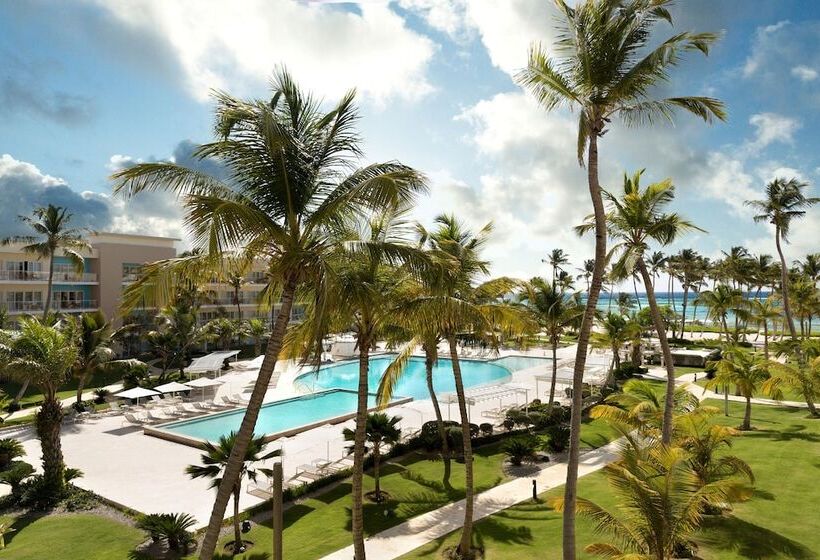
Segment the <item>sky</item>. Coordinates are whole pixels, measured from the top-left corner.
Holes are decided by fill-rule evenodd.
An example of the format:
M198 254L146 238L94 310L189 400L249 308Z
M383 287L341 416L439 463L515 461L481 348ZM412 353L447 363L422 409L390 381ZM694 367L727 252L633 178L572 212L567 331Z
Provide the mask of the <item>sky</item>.
M15 217L47 202L69 207L76 225L99 230L174 236L186 240L178 202L166 194L147 194L128 200L112 196L109 174L136 161L170 160L218 174L217 166L191 158L196 144L211 140L213 88L244 97L269 98L269 80L276 66L285 65L301 85L331 103L352 87L357 90L366 163L396 159L426 173L431 193L419 199L415 217L427 225L441 212L453 213L475 229L492 220L495 229L485 252L494 273L525 278L549 273L541 259L555 247L567 251L575 267L592 254L592 239L580 239L572 230L590 211L585 175L575 156L577 116L565 110L547 113L512 80L533 41L552 49L556 12L548 0L411 0L350 2L167 0L32 0L0 3L0 236L24 232ZM820 1L793 0L680 0L673 10L675 26L659 25L658 40L684 30L722 32L722 38L708 57L689 55L662 90L671 95L712 95L727 103L729 121L710 125L681 113L673 125L626 129L616 122L600 144L602 185L608 189L619 189L623 173L645 168L644 182L671 178L677 189L673 207L706 231L690 234L662 251L691 247L712 258L738 244L755 253L775 253L770 226L754 223L744 200L760 198L765 184L776 176L796 177L810 184L810 193L820 196ZM820 208L815 208L793 228L786 251L789 261L820 250Z

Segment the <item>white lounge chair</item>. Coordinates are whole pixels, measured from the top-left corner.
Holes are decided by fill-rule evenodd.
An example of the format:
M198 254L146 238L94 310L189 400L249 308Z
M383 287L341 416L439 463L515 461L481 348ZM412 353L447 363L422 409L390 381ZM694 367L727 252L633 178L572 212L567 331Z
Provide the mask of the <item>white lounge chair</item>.
M121 425L130 424L135 425L142 426L152 423L148 420L143 418L138 417L134 414L126 411L123 415L124 419Z

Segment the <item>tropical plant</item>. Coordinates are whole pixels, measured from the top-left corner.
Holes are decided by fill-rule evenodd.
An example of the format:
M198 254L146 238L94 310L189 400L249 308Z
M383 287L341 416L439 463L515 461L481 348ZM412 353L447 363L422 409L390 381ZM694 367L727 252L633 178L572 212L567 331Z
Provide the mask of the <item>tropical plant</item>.
M781 310L775 303L773 297L769 296L764 300L757 299L751 300L751 318L757 326L763 328L764 341L763 348L765 359L769 360L769 325L773 324L781 318Z
M188 354L194 346L207 340L212 335L207 328L198 324L196 307L192 307L183 298L175 304L167 306L155 317L156 329L148 333L148 338L152 345L159 351L163 370L160 380L164 380L168 365L177 365L180 375L184 375L184 371L187 364Z
M746 401L744 418L740 430L751 430L752 398L758 391L769 377L767 362L759 355L745 351L738 346L728 346L722 350L721 360L717 362L715 376L706 383L706 388L712 388L722 385L734 385L739 393Z
M536 436L529 435L527 436L517 436L506 441L502 447L502 450L510 463L515 466L521 466L523 462L535 462L539 459L536 452L541 448L541 442Z
M742 297L739 291L732 288L728 285L724 284L719 284L712 290L705 290L699 294L697 300L700 304L707 308L707 316L721 328L721 335L728 343L730 336L727 321L729 313L738 306Z
M245 253L268 259L268 282L262 294L265 305L279 304L266 353L237 436L236 443L219 488L200 555L203 560L212 559L223 518L280 351L297 290L313 293L314 300L323 301L328 255L335 250L333 230L347 218L407 201L425 189L424 178L411 168L395 162L373 164L350 171L362 154L356 126L358 119L352 91L327 112L318 101L297 86L286 71L280 69L274 77L272 99L246 102L224 93L216 93L216 141L198 147L197 158L217 158L226 166L231 179L230 185L195 170L167 162L139 164L115 174L115 192L135 195L141 191L163 189L182 196L187 222L195 246L206 249L205 254L148 265L142 282L133 283L129 303L135 306L152 286L154 293L167 299L178 277L209 278L235 247L245 247ZM356 558L364 559L364 549L359 544Z
M661 560L671 560L685 556L691 551L690 539L699 526L705 511L718 507L736 494L736 485L732 480L720 479L703 485L690 460L690 454L683 448L651 443L641 447L627 446L622 449L620 459L605 466L603 471L618 499L618 515L613 514L591 501L579 497L576 505L578 513L591 519L598 533L611 535L616 543L601 542L588 545L585 549L587 553L607 558L627 558ZM558 510L565 508L566 500L558 499L551 504Z
M233 340L239 337L242 332L243 323L224 317L218 317L207 322L202 328L203 333L202 338L213 340L221 350L229 350Z
M686 313L689 293L697 284L701 277L701 271L703 264L703 258L695 251L691 249L683 249L675 256L678 267L679 275L679 279L683 288L683 295L680 339L685 338ZM676 336L673 331L673 338Z
M802 395L812 416L820 416L820 412L815 404L820 396L820 341L812 338L798 341L785 340L775 345L775 349L778 356L788 356L787 362L768 361L766 368L770 376L762 385L763 393L777 400L783 399L783 388L788 387Z
M63 415L61 402L57 397L57 392L68 380L78 355L78 348L69 332L45 324L35 317L23 317L19 320L20 332L9 340L0 341L0 369L7 375L20 380L27 380L39 389L43 396L43 401L35 417L36 432L41 444L43 463L43 478L45 486L56 496L61 496L65 488L65 467L61 446L60 434Z
M23 461L13 461L0 472L0 484L4 484L9 486L11 495L18 501L20 497L22 484L35 473L34 467L28 463Z
M14 459L21 457L25 455L25 450L22 444L19 440L11 438L2 438L0 441L0 471L5 470Z
M788 242L788 237L793 220L799 219L805 215L808 208L819 202L820 198L806 197L803 191L809 185L797 179L776 178L765 186L765 199L746 201L746 204L754 208L757 213L754 217L755 222L766 222L772 224L775 230L775 242L781 265L781 287L784 311L788 327L792 338L797 338L790 302L788 270L782 248L781 242Z
M5 537L8 533L16 531L12 526L12 522L2 522L0 525L0 549L5 549L6 544L5 543Z
M153 514L143 515L137 522L137 527L147 532L154 541L165 541L169 550L176 552L185 552L193 538L190 529L196 525L196 521L191 515L183 513L168 513L166 514Z
M563 271L563 266L569 264L569 257L563 249L558 248L552 250L546 259L542 259L542 262L549 264L552 270L552 285L555 289L558 270Z
M237 438L236 432L231 431L229 434L220 436L217 443L207 442L203 444L204 452L201 456L202 465L189 465L184 471L192 478L206 478L211 479L211 488L218 488ZM281 454L279 449L263 455L265 444L264 436L252 438L246 451L240 474L233 489L233 501L234 555L244 551L244 546L241 535L241 525L239 505L241 494L241 481L246 477L256 483L257 471L253 468L253 464ZM259 469L262 473L268 473L266 469Z
M547 110L568 106L578 109L579 121L577 146L579 163L586 164L589 190L595 217L595 264L575 361L573 385L574 389L572 433L565 491L567 505L563 530L563 556L565 560L575 560L574 506L576 493L580 435L581 393L588 341L601 288L606 260L606 220L598 173L598 139L605 133L612 118L619 117L627 125L651 124L658 119L672 120L675 109L683 109L709 122L712 118L725 119L724 107L720 101L709 97L674 97L659 99L650 96L658 90L652 86L668 80L670 70L681 62L683 53L696 51L707 54L710 46L717 38L717 34L681 32L658 43L652 33L659 22L673 23L668 8L672 0L585 0L572 8L563 0L555 0L562 19L558 25L559 38L553 51L536 44L531 47L527 68L518 73L517 82L530 90Z
M262 344L264 340L270 336L270 332L266 324L262 319L254 318L246 321L244 327L245 335L252 339L254 344L254 356L259 356L262 352Z
M373 498L376 503L383 501L383 497L380 485L380 465L383 446L393 446L400 440L401 430L398 425L401 420L399 416L389 416L384 413L376 412L367 415L365 427L365 440L369 447L365 445L365 452L371 452L373 457L373 475L375 487ZM343 434L345 441L356 441L356 432L345 427Z
M590 339L592 348L603 348L608 349L612 352L613 358L610 364L609 373L605 385L610 386L614 384L613 371L621 366L621 349L628 343L640 336L640 326L628 317L614 312L609 312L598 322L600 329L593 333Z
M587 287L587 293L590 288L590 280L593 273L594 266L595 262L594 259L584 259L583 267L576 269L581 273L576 277L579 279L584 277Z
M624 277L637 268L643 280L654 326L659 339L667 372L666 407L666 416L662 433L662 442L670 445L672 434L672 416L675 382L675 370L664 323L655 297L650 274L644 259L650 241L666 245L673 242L682 234L698 228L676 213L666 213L664 208L674 200L674 187L669 179L640 188L640 180L643 169L630 176L624 174L622 195L604 192L604 197L608 203L606 218L610 238L616 241L609 255L618 256L612 267L618 277ZM575 229L582 234L595 228L594 221L589 220Z

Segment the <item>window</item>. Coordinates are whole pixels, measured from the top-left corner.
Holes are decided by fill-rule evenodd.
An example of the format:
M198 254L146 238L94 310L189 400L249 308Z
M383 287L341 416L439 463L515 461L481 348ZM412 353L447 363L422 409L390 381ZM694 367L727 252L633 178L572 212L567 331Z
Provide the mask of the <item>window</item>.
M84 291L75 291L57 291L53 293L53 298L54 302L53 307L57 309L79 309L87 306L88 302L84 301Z
M143 265L139 263L122 263L122 273L123 281L134 281L138 279L142 272Z
M5 269L10 280L27 280L40 279L42 271L42 263L38 261L5 261Z
M43 300L43 296L42 292L36 291L22 291L18 292L6 292L6 306L9 311L35 311L42 310Z

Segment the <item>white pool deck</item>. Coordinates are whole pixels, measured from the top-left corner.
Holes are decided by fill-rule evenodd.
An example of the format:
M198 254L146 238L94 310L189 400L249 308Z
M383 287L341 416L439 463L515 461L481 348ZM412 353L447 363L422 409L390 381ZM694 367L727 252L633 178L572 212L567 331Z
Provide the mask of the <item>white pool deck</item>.
M192 514L202 526L207 522L213 502L213 492L207 480L191 480L184 472L185 466L199 462L200 451L192 447L144 435L141 427L123 425L123 416L117 415L88 420L82 423L63 425L62 444L67 465L83 470L84 476L76 483L115 502L145 513L184 512ZM282 448L284 452L283 466L286 479L295 474L297 467L317 459L337 460L345 455L345 443L341 435L343 427L352 427L352 420L335 426L325 425L268 445L268 449ZM430 400L417 400L390 409L391 414L402 416L402 430L415 430L424 422L435 418ZM218 390L217 395L250 394L257 370L231 372L219 378L225 382ZM12 430L3 430L1 437L16 437L22 441L27 453L26 460L36 466L40 463L40 446L31 426ZM268 390L264 401L268 402L300 394L292 385L299 369L291 367L281 373L276 387ZM528 399L535 398L536 376L547 374L545 366L516 371L508 383L529 390ZM478 401L471 409L471 418L476 424L487 420L480 413L498 406L498 399ZM547 357L543 349L527 351L502 351L499 355L524 355ZM245 509L263 501L245 492L243 487L241 507ZM559 361L573 359L575 350L574 346L558 350ZM538 398L545 399L550 384L540 381ZM605 363L607 358L603 356L592 356L592 363ZM516 396L512 393L504 399L504 404L514 404ZM452 408L453 419L457 416L456 406ZM443 404L445 419L447 406Z

